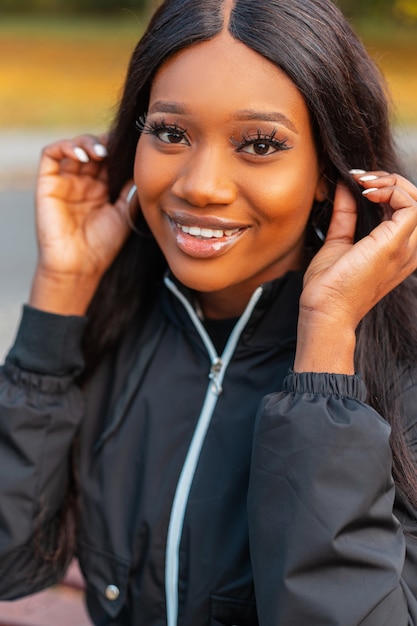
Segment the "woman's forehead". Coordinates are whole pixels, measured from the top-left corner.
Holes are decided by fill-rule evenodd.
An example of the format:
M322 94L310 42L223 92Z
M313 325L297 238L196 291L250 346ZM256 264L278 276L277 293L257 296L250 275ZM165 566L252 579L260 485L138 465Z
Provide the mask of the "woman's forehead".
M190 112L195 107L203 108L208 105L224 112L225 116L235 112L250 119L251 111L275 111L285 117L285 110L308 118L308 112L302 96L293 82L283 71L257 52L223 32L214 38L182 50L169 59L158 71L152 84L149 112L153 112L158 107L166 107L160 112L169 112L169 108L177 108L176 112L185 114Z

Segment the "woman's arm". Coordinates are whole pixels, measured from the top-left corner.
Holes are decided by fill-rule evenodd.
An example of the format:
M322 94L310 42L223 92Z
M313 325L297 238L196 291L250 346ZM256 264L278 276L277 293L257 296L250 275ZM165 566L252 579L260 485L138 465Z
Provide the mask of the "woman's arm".
M364 402L365 390L362 381L355 376L310 373L290 375L285 382L285 391L265 399L256 427L248 504L251 550L260 626L287 626L294 624L353 626L408 626L417 624L417 520L411 507L401 509L401 518L394 515L395 488L391 475L390 429L386 421ZM399 493L397 507L403 502Z
M73 380L82 369L81 339L86 322L85 318L57 316L25 307L16 341L0 371L0 595L2 599L9 599L34 592L55 582L60 573L48 559L56 547L58 526L63 520L58 518L67 492L70 470L72 444L83 416L83 397Z
M26 307L15 345L10 352L0 375L0 592L1 598L11 598L30 593L54 582L59 574L48 560L56 545L62 505L66 496L69 478L71 449L83 416L83 400L81 392L73 382L83 369L81 341L86 321L83 317L101 279L128 236L129 228L125 215L131 182L127 182L116 202L110 203L108 195L105 145L97 137L85 135L72 140L62 140L44 149L40 163L36 196L36 219L39 254L30 297L30 307Z

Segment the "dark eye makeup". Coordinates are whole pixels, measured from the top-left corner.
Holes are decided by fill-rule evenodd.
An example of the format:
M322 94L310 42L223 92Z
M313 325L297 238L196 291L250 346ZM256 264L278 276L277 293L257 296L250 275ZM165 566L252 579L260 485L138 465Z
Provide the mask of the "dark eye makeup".
M275 128L269 133L265 133L258 129L256 133L243 134L239 140L232 136L230 140L235 147L237 152L245 153L254 156L268 156L279 151L283 151L291 149L287 139L276 139L277 128ZM161 119L149 120L143 117L136 122L136 126L139 131L156 137L165 144L178 145L178 144L191 145L187 135L187 129L181 127L177 124L166 123L165 119Z
M244 152L259 156L266 156L275 152L291 149L287 139L280 140L276 138L277 129L275 127L272 132L268 134L263 133L259 128L255 134L244 134L239 142L232 137L232 142L236 147L238 152Z
M136 124L137 128L143 133L152 135L156 137L166 144L180 144L184 142L187 146L191 144L187 138L187 129L182 128L176 124L167 124L164 119L158 120L153 120L149 121L147 120L138 120Z

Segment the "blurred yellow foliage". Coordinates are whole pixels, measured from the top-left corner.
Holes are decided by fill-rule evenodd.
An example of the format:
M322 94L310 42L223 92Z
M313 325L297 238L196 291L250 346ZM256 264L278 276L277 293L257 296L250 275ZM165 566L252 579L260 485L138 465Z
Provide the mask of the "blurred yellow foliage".
M49 21L31 18L0 18L0 127L17 128L50 127L82 129L95 131L107 128L112 118L124 79L129 58L144 26L133 13L127 13L121 20L105 20L98 18L79 20ZM399 38L390 39L389 35L383 40L368 41L368 49L386 75L401 122L417 125L417 37L411 36L411 44ZM407 3L417 8L417 0L398 0L398 5Z
M417 22L417 0L396 0L394 7L394 14L404 20L411 23Z
M117 102L131 52L139 36L138 24L135 20L128 29L109 23L103 24L98 20L90 24L91 29L61 28L52 26L46 32L35 27L30 31L24 27L21 33L16 25L8 31L1 22L0 31L0 126L17 128L28 127L49 127L103 128L107 126L112 117L114 107Z

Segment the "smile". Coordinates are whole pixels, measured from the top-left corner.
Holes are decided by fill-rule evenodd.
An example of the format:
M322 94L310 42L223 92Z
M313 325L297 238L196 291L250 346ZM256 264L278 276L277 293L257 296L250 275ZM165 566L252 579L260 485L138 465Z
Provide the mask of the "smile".
M195 226L190 226L182 225L177 222L175 226L184 233L198 238L205 239L219 239L225 237L230 237L235 235L239 232L240 228L224 230L220 229L202 228Z
M241 227L219 228L217 224L210 227L206 225L197 226L190 221L187 225L176 220L169 219L176 240L176 244L180 250L188 256L203 259L213 258L223 254L234 246L248 230L248 227Z

